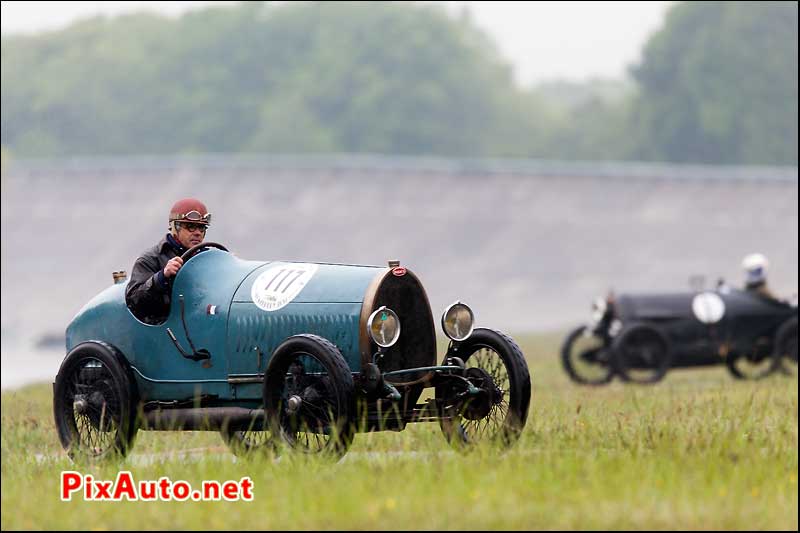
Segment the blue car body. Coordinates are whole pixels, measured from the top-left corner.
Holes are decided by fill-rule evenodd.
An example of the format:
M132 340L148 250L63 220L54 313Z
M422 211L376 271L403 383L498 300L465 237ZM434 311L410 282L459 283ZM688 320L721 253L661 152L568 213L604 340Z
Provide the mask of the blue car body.
M363 324L365 316L375 305L375 289L391 271L386 267L309 263L249 261L216 249L210 249L191 258L181 269L174 280L170 313L164 324L150 325L137 319L125 304L126 281L119 282L102 291L79 311L66 330L66 351L85 341L98 340L111 344L123 354L133 370L142 401L186 399L203 394L226 400L260 401L262 394L261 379L274 349L289 336L302 333L316 334L333 342L339 349L354 373L360 372L364 361L371 355ZM254 284L267 272L279 272L272 285L281 280L280 290L289 291L295 267L303 271L314 270L313 274L293 299L278 309L266 310L254 301ZM436 356L432 321L427 297L412 272L405 272L409 287L424 299L427 315L421 318L423 334L435 351L421 355L421 364L434 364ZM191 344L210 353L212 358L203 362L184 358L170 339L168 329L175 335L180 345L188 349ZM407 328L403 335L412 336L416 332ZM365 309L365 298L370 309Z

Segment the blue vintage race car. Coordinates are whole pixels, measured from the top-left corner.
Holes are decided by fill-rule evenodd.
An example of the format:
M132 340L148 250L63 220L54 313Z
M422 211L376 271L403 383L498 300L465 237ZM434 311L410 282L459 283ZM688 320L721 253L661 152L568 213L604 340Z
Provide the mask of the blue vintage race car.
M81 308L66 330L66 355L54 383L54 414L60 441L73 459L127 454L139 429L174 430L219 430L235 454L288 447L310 453L344 455L357 431L402 430L409 422L438 421L448 442L461 449L486 440L508 445L517 439L526 422L531 392L529 372L521 350L510 337L491 329L473 328L473 312L459 301L445 309L441 325L451 341L440 365L437 356L434 322L426 293L417 276L394 261L387 267L311 263L248 261L237 258L218 243L204 243L188 250L173 284L170 314L164 324L150 325L138 320L125 305L125 273L115 273L115 282ZM421 404L417 402L426 387L435 387L435 396Z
M781 369L784 373L797 374L798 305L766 297L754 292L738 290L722 284L714 290L661 294L626 294L597 299L593 304L591 321L571 331L564 340L561 353L563 367L572 380L580 384L598 385L608 383L616 374L626 381L652 383L661 380L670 368L726 364L734 378L759 379Z

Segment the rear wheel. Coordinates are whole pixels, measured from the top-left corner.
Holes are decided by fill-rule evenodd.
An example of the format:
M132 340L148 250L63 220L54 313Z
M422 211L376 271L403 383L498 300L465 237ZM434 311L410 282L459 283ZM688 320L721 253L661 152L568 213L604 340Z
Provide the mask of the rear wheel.
M672 358L669 342L661 330L654 326L646 324L634 324L623 329L612 344L613 349L612 362L614 369L623 380L641 384L649 384L661 381L671 366Z
M479 328L450 355L461 358L466 366L466 378L481 392L465 401L456 398L464 390L450 383L436 386L436 400L442 407L440 425L446 439L455 449L464 450L480 444L490 443L509 446L518 439L526 422L531 394L531 384L528 368L520 348L509 336L494 330Z
M136 414L138 399L134 380L123 356L113 346L97 341L90 341L78 345L67 355L58 372L54 385L54 418L60 441L70 457L76 462L93 461L124 457L132 446L138 429Z
M776 334L776 340L775 345L776 351L776 355L780 360L780 368L783 373L797 377L798 351L798 321L797 317L792 317L781 326Z
M353 404L354 384L349 367L337 347L324 338L313 335L298 335L289 338L275 350L266 373L264 393L264 400L270 431L286 446L301 453L327 455L339 458L345 454L352 441L355 433Z
M606 345L605 340L591 331L588 326L582 326L572 331L565 340L561 350L561 361L565 371L574 382L586 385L601 385L609 383L612 379L614 374L610 359L611 355L610 347Z

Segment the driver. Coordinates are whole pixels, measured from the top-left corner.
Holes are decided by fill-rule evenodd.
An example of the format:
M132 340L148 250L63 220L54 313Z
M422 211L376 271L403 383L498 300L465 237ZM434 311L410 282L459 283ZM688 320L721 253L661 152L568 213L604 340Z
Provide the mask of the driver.
M126 291L126 304L134 315L142 321L149 324L158 324L165 321L169 313L171 290L171 286L175 276L183 263L181 256L188 249L203 242L211 217L205 205L199 199L187 198L178 201L172 206L169 216L169 231L159 243L144 252L135 262Z
M766 298L772 299L776 299L767 286L766 274L769 264L767 259L763 254L757 253L747 255L743 260L742 267L746 274L745 286L745 290Z

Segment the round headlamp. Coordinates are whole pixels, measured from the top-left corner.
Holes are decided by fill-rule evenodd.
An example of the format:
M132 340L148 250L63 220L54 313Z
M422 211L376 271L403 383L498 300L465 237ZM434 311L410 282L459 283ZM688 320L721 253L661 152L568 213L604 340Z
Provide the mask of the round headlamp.
M605 311L607 307L607 303L606 299L598 297L592 303L592 311L594 311L605 312Z
M442 316L442 327L446 335L451 339L455 341L462 341L468 338L473 332L474 320L474 315L471 309L465 304L458 301L449 306L444 312Z
M398 340L400 333L400 321L396 313L384 305L373 312L368 318L367 325L370 336L377 345L383 348L388 348L394 345Z
M593 301L591 313L593 323L599 323L602 319L606 312L607 308L607 301L602 298L598 298Z

